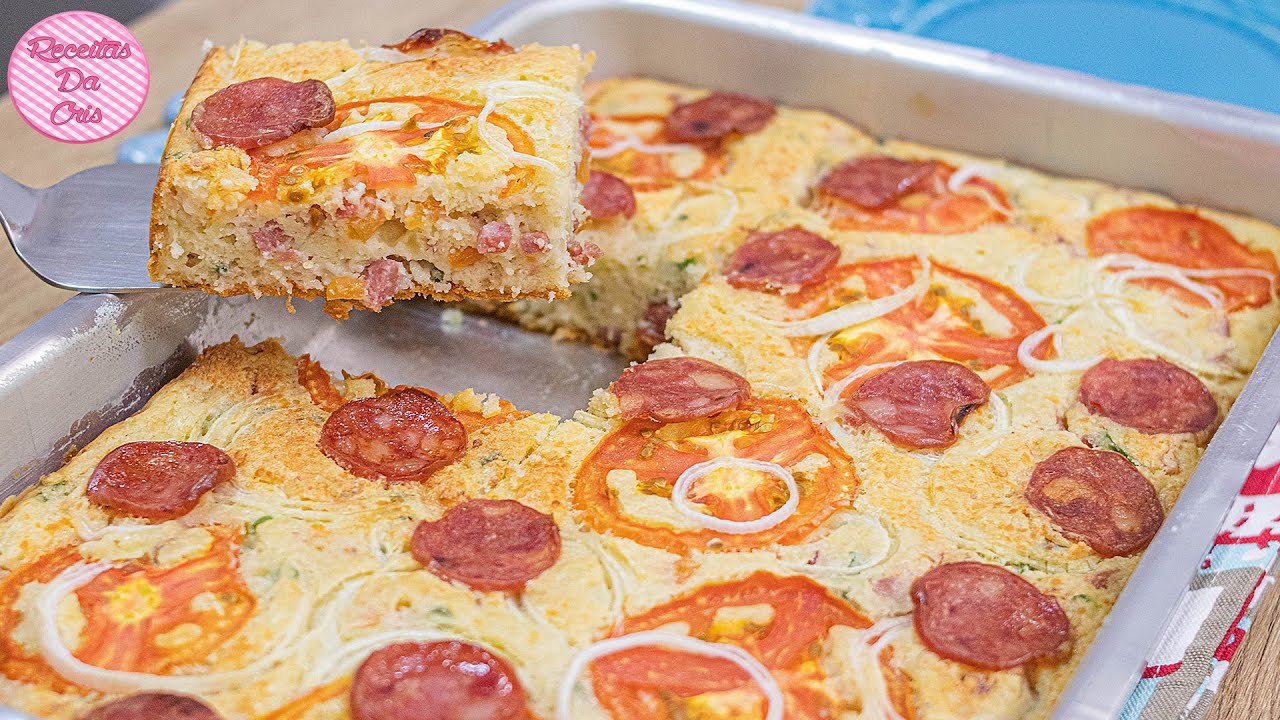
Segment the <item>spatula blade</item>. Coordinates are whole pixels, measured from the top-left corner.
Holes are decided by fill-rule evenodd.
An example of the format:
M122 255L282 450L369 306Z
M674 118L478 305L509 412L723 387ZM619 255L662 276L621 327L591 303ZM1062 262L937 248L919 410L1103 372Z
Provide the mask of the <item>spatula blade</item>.
M129 292L159 288L148 276L149 228L151 201L158 173L158 165L114 164L87 169L35 194L35 205L28 221L10 225L11 239L20 257L35 273L53 285L80 292Z

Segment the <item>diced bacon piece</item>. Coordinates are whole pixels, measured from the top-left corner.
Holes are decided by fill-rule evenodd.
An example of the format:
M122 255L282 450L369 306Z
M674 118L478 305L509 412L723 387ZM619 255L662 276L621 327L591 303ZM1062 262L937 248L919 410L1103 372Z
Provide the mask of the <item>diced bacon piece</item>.
M510 248L512 241L512 228L508 223L497 221L491 221L482 226L477 237L476 248L480 253L489 254L501 253Z
M522 233L519 239L519 246L522 251L528 254L540 253L548 251L550 247L550 242L546 233L538 231Z
M368 264L362 274L365 284L365 305L372 309L378 309L388 305L402 284L402 268L400 263L389 258L382 258Z
M259 252L265 257L275 259L294 259L298 257L298 252L291 247L291 238L276 221L272 220L252 232L251 237Z
M573 261L581 266L589 266L598 258L602 255L603 251L596 243L592 242L581 243L576 240L571 240L565 245Z

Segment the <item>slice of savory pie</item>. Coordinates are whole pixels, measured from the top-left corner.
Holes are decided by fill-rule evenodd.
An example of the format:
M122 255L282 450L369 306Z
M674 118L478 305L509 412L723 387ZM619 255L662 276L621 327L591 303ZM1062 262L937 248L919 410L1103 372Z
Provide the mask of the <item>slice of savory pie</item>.
M358 305L377 310L399 297L516 299L568 296L571 284L585 279L598 248L574 241L583 163L581 84L591 62L577 48L531 45L518 49L447 30L422 30L395 46L354 48L344 41L267 46L250 42L211 49L188 92L167 143L153 205L150 271L155 280L217 293L323 297L338 316Z

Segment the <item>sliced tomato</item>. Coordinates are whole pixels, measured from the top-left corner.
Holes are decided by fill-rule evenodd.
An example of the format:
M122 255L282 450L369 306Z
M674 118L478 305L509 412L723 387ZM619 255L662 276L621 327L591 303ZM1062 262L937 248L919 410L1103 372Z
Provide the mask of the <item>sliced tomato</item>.
M238 571L238 546L234 537L225 531L214 531L214 543L205 554L166 568L135 562L105 571L75 592L86 622L80 633L81 643L72 653L87 664L109 669L159 674L181 665L201 661L238 632L252 615L257 603ZM83 560L75 548L62 548L22 567L0 582L0 670L12 679L41 684L60 690L70 687L37 655L29 655L11 636L21 616L14 606L22 587L31 582L49 582L61 572Z
M1251 249L1240 242L1222 225L1193 211L1147 206L1116 209L1092 218L1086 226L1086 246L1091 257L1115 253L1136 255L1150 261L1192 269L1249 268L1271 273L1273 280L1280 273L1275 256L1269 251ZM1200 279L1220 290L1229 311L1265 305L1274 299L1273 282L1256 275ZM1205 300L1170 282L1158 279L1143 280L1147 285L1176 293L1187 302L1203 305Z
M178 665L200 661L244 627L257 603L238 571L238 549L229 535L217 534L208 553L165 569L136 563L106 571L76 591L86 622L76 656L88 663L103 668L161 674Z
M990 334L967 308L974 302L970 297L949 293L940 285L925 292L916 300L882 317L839 333L831 343L840 359L823 371L826 381L839 380L863 365L901 360L939 358L962 363L977 371L992 388L1003 388L1028 376L1018 359L1018 348L1028 335L1046 326L1042 317L1012 289L986 278L933 261L933 275L964 286L1008 322L1008 331L999 335ZM881 298L911 285L921 268L915 256L842 265L830 271L822 284L806 288L788 298L788 304L806 316L816 315L840 304L862 298ZM1048 341L1032 353L1044 359L1051 351ZM851 289L849 279L861 278L863 290Z
M885 208L870 210L819 191L816 209L828 217L837 229L910 233L953 234L968 232L987 224L1004 222L1009 217L1010 205L1007 196L999 186L984 178L975 176L964 183L962 192L954 192L946 186L956 167L936 160L932 181L921 184L920 188L895 200Z
M64 692L75 687L53 671L38 653L28 654L27 649L14 638L14 632L23 616L16 607L22 588L31 583L49 583L63 571L82 560L75 548L67 547L48 553L36 560L20 566L0 581L0 670L7 678L20 682L47 687L58 692Z
M259 183L249 196L259 200L275 198L280 184L295 167L313 170L337 165L347 160L351 147L351 138L336 142L322 143L276 157L269 156L260 150L251 151L250 171ZM412 118L419 123L441 123L460 118L477 116L483 107L430 96L393 96L343 104L335 109L335 118L327 129L336 130L354 111L366 109L374 103L400 103L417 105L419 109ZM370 189L413 186L417 172L441 172L443 164L452 158L423 157L409 153L392 165L371 165L351 161L348 175L361 177ZM534 155L535 147L532 139L519 124L496 111L488 116L487 121L501 128L515 151ZM370 133L402 147L413 147L426 143L429 132L419 130L392 130L376 130ZM518 166L510 169L508 183L502 194L508 196L520 190L530 182L534 170L528 166Z
M649 630L675 624L688 627L689 636L712 642L723 642L743 648L762 663L780 684L785 694L786 718L807 720L839 716L843 704L824 689L826 677L820 661L822 643L837 624L861 630L871 624L865 616L809 578L798 576L783 577L760 571L740 580L709 585L626 620L618 634ZM742 717L763 716L765 696L742 669L729 661L658 646L643 646L602 657L591 665L592 684L601 705L617 720L655 720L678 717ZM697 714L693 707L707 707L696 696L730 692L738 698L733 708L717 713ZM742 694L746 695L751 710L742 712Z
M628 421L604 438L583 464L574 481L574 506L592 528L677 553L713 549L734 550L800 542L838 510L851 504L859 485L852 462L798 403L790 400L750 399L736 408L704 419L666 425L645 419ZM688 528L652 523L630 514L607 478L613 470L633 471L637 492L669 498L678 476L691 465L717 457L730 456L774 462L788 468L814 454L824 457L827 463L814 471L794 473L801 496L795 513L771 529L749 534L729 534L702 528ZM760 518L785 503L789 491L766 473L751 473L754 482L722 482L710 474L694 485L690 498L723 519L741 520Z
M592 158L592 167L621 177L637 192L653 191L667 188L682 180L711 180L723 174L727 166L727 156L719 143L704 143L696 146L703 157L701 164L687 175L678 175L672 166L670 153L649 153L630 148L608 158ZM665 115L628 115L594 116L588 142L590 148L603 149L627 138L634 138L645 144L659 145L672 143L665 135Z

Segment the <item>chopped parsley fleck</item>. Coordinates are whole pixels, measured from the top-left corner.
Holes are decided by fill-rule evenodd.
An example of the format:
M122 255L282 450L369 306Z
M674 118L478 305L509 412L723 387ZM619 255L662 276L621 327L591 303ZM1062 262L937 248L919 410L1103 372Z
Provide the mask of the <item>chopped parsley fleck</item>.
M1096 448L1108 451L1115 452L1123 456L1129 462L1136 467L1139 467L1139 464L1134 457L1133 457L1111 437L1109 433L1104 433L1103 438L1098 444Z
M689 267L698 262L698 258L694 257L688 257L676 263L677 267L681 270L687 270Z
M246 537L254 535L257 531L258 526L267 521L272 519L273 516L269 515L265 515L256 519L251 523L249 523L246 529Z

